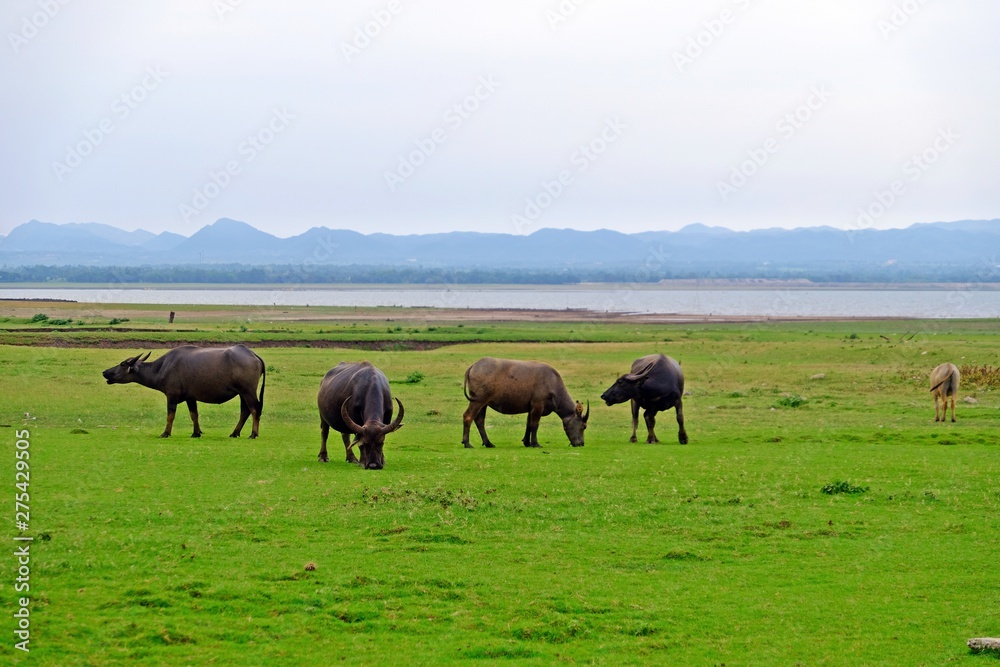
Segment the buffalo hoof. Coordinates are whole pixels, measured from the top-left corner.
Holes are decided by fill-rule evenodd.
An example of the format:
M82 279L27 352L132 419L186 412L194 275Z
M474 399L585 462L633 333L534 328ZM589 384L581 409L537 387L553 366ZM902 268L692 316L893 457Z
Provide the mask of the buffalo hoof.
M484 447L489 448L494 448L495 446L493 443L489 442L485 443L484 442Z
M466 442L464 443L463 444L464 448L471 449L475 448L470 444L471 443Z
M256 433L251 433L251 434L248 439L256 439L258 436L258 434Z
M632 443L637 443L637 437L634 435L630 437L629 442Z
M688 444L688 439L686 435L678 437L679 444L684 445Z
M238 438L240 437L240 433L234 432L235 433L231 433L229 437L232 438Z
M158 437L163 438L167 438L171 437L171 434L168 432L164 432Z
M646 444L658 444L659 440L657 438L653 437L654 438L647 438Z
M203 434L199 431L197 432L192 433L191 437L194 438L200 438L202 435Z
M329 460L327 456L323 455L319 455L318 458L318 462L326 463L330 461Z

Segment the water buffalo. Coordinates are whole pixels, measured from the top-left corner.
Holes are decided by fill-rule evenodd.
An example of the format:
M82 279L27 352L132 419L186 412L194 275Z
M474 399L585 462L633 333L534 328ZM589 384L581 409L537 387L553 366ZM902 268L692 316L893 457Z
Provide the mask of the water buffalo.
M493 447L485 431L485 414L487 406L503 414L517 414L528 413L526 430L522 442L527 447L539 447L537 434L540 418L554 412L562 419L564 429L573 447L584 446L584 434L589 416L589 401L585 414L582 404L572 399L559 374L554 368L541 362L512 360L484 357L469 367L465 374L463 389L469 405L463 416L463 443L466 448L473 448L469 441L470 425L474 420L485 447Z
M327 441L331 427L342 434L347 462L358 463L365 469L382 469L384 465L383 447L385 436L399 429L402 425L404 407L400 400L396 398L399 410L395 420L391 422L393 406L388 380L381 371L368 362L342 362L328 372L321 382L317 400L321 422L321 447L318 457L319 462L328 462ZM360 461L354 456L353 448L356 444L359 448L361 456ZM355 436L354 442L349 441L351 434Z
M225 348L200 348L190 344L172 349L152 362L146 362L150 353L129 358L102 373L108 384L135 382L164 393L167 399L167 418L165 430L160 437L170 437L177 405L186 401L193 424L192 438L202 436L198 418L197 402L220 404L240 396L240 418L230 437L239 437L248 416L253 415L251 439L258 436L266 379L266 367L262 359L249 349L241 345ZM260 379L260 394L255 394Z
M656 413L674 408L679 429L678 440L680 444L687 444L688 440L684 425L682 399L684 392L684 379L680 366L676 360L662 354L653 354L637 359L633 362L630 373L620 376L612 386L603 393L601 397L609 406L631 400L632 432L629 442L636 442L639 408L644 410L644 418L648 431L647 443L659 443L654 431Z
M935 421L946 421L947 417L949 396L951 401L952 422L955 422L955 402L959 387L960 379L959 369L953 363L943 363L933 369L930 376L931 391L933 395L935 406ZM939 416L939 398L944 411Z

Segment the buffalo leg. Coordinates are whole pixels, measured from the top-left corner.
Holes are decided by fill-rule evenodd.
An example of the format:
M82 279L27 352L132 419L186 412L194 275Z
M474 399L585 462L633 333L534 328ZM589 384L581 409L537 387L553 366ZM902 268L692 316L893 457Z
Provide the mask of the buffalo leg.
M682 401L679 399L675 406L676 416L678 427L678 442L681 444L688 444L688 438L684 426L684 422Z
M636 433L638 424L639 406L636 400L633 399L630 401L632 418L632 433L629 441L632 443L637 443L637 438Z
M231 438L236 438L240 437L242 429L243 428L248 417L250 416L251 412L247 402L243 396L240 396L240 418L234 430L230 435Z
M201 437L202 433L199 422L197 406L197 402L194 400L188 400L186 402L193 425L192 437L196 438Z
M951 415L952 413L951 421L954 422L956 421L955 414L955 401L956 397L954 393L951 396ZM947 412L947 410L944 411Z
M485 416L486 406L475 402L471 402L463 415L463 436L462 443L465 448L473 448L470 441L470 435L471 425L474 420L483 441L484 446L489 447L493 446L489 440L485 430Z
M166 438L171 436L172 427L176 412L177 403L168 400L167 405L167 418L165 428L160 437L162 438Z
M539 426L541 414L533 410L528 413L525 435L522 441L525 447L540 447L537 437L537 431Z
M487 408L484 406L479 412L476 417L475 422L477 429L480 434L484 447L493 449L494 445L490 440L486 432L485 421L486 412Z
M252 427L250 439L254 439L258 437L259 433L259 425L262 409L262 403L255 398L249 403L252 417Z
M934 401L935 413L935 422L944 421L939 415L940 411L939 404L939 395L935 392L933 396ZM945 412L947 408L945 404Z
M321 419L321 448L318 455L318 462L328 462L327 444L330 427L325 421Z
M342 439L346 453L346 461L350 463L360 463L356 457L351 446L350 435L346 433L342 433Z
M655 434L655 412L652 410L645 410L643 416L648 431L647 444L651 444L658 443L659 441Z

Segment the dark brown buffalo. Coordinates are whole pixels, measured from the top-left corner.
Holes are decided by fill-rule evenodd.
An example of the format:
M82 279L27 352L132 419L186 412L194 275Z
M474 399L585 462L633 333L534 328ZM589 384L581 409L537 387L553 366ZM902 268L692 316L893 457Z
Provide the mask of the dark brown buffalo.
M589 403L585 414L582 404L572 399L559 373L552 367L541 362L512 360L483 357L466 370L463 388L469 405L463 416L463 445L471 449L469 438L471 422L475 421L485 447L493 447L485 431L485 415L487 406L503 414L528 414L526 430L522 442L527 447L539 447L537 432L540 418L554 412L561 418L565 432L574 447L584 445L584 434L589 416Z
M678 440L680 444L687 444L688 440L684 425L682 399L684 392L684 378L679 363L672 358L661 354L654 354L637 359L633 362L630 373L620 376L612 386L603 393L601 397L609 406L630 400L632 413L632 434L629 442L636 442L639 408L644 410L644 418L648 431L647 443L659 443L654 430L656 413L674 408L679 429Z
M404 410L403 404L396 398L399 410L395 420L391 422L393 406L388 380L381 371L368 362L342 362L327 373L322 380L317 399L321 422L321 448L317 459L322 462L328 462L327 443L330 427L341 433L346 452L346 461L359 464L366 469L381 469L385 466L383 449L385 436L399 429L402 425ZM359 462L352 450L355 445L359 447L361 458ZM354 441L350 441L351 435L355 436Z
M164 393L167 399L167 422L161 437L170 437L177 405L186 401L193 424L192 438L202 436L198 418L197 402L220 404L240 396L240 418L230 437L239 437L248 416L253 416L251 438L257 438L266 382L266 369L263 360L249 349L241 345L225 348L200 348L189 344L172 349L152 362L146 362L150 353L129 358L102 373L108 384L135 382ZM259 379L261 393L255 395Z

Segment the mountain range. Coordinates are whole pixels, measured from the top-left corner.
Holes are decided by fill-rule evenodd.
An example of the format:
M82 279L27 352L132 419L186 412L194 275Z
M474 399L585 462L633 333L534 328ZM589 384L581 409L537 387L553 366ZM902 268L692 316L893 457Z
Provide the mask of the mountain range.
M764 265L805 266L816 263L854 265L933 265L958 266L996 276L1000 253L1000 220L972 220L915 224L903 229L877 230L873 229L841 230L831 227L775 228L741 232L694 223L679 230L627 234L608 230L541 229L529 235L465 232L404 235L368 234L317 226L298 236L280 238L238 221L222 218L187 237L171 232L126 231L99 223L50 223L33 220L18 226L0 240L0 266L107 266L240 264L257 266L302 264L471 268L493 267L541 269L647 267L653 270L669 265Z

